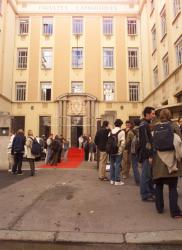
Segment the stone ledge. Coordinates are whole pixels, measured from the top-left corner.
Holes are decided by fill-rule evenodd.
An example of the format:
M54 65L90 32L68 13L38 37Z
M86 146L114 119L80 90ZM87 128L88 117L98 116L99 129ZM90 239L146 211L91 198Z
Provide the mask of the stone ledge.
M110 244L122 244L124 243L124 239L123 234L114 234L102 233L98 233L72 232L60 232L57 234L56 241L57 242L67 242L92 243L103 243Z
M182 230L175 230L171 231L162 231L150 232L132 233L126 233L125 237L126 243L131 244L159 244L178 243L182 243Z
M12 241L22 241L47 242L54 242L55 240L55 232L50 232L32 231L26 231L8 230L0 230L0 240L3 241L7 241L11 240Z

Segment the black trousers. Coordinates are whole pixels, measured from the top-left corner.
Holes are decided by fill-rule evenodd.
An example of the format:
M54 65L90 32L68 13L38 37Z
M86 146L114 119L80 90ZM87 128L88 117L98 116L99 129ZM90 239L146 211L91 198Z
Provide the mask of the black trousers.
M31 158L28 158L27 161L29 162L31 174L33 176L35 173L35 160Z
M15 153L14 156L14 164L12 170L13 173L17 173L16 172L19 174L23 173L22 172L22 165L23 157L23 153ZM18 167L18 171L17 170Z
M168 185L169 191L169 204L170 212L171 216L177 215L181 211L178 205L178 194L177 189L178 177L170 177L168 178L162 178L155 180L156 188L156 199L155 203L157 211L160 213L162 213L164 208L163 188L164 184Z

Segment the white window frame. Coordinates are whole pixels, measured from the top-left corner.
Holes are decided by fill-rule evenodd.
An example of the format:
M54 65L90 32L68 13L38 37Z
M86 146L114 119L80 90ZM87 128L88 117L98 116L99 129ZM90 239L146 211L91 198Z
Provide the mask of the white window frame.
M44 16L43 18L42 16L42 34L46 36L51 36L53 33L53 17L48 17Z
M169 58L167 53L163 58L162 60L163 62L163 70L164 78L166 78L169 74Z
M72 50L72 68L79 68L79 69L83 68L83 48L81 47L73 47Z
M106 68L110 68L110 69L114 68L114 48L112 47L104 47L103 50L103 67Z
M72 17L72 34L75 35L82 35L83 33L83 17Z
M153 70L153 77L154 83L154 87L157 87L159 84L159 80L158 76L159 78L158 73L158 66L156 66Z
M83 81L72 81L71 84L71 93L83 93Z
M23 36L24 35L28 35L29 31L29 18L21 18L23 17L19 18L19 35Z
M21 101L26 101L26 82L16 82L15 85L15 100L18 101L23 102Z
M139 100L139 82L129 82L129 101L132 102L138 102Z
M157 39L156 26L154 25L151 31L152 39L152 46L154 52L157 48Z
M129 69L137 69L139 68L138 61L138 53L139 55L138 50L138 48L128 48L128 65Z
M17 51L17 69L27 69L28 53L28 49L26 48L18 48Z
M50 81L46 82L40 82L40 90L41 94L40 97L41 101L45 102L47 101L51 101L52 95L52 85Z
M103 84L103 100L106 101L110 102L114 101L115 95L115 82L113 81L104 81Z
M176 58L177 66L181 65L182 63L182 35L178 40L175 45L176 54Z
M41 68L44 69L52 69L52 63L53 59L52 61L53 57L53 52L52 48L42 48L41 51Z
M162 9L160 16L161 16L161 37L163 38L167 32L167 26L166 13L166 9L164 5L163 11Z
M173 0L173 9L174 19L176 17L181 10L181 0Z
M135 18L127 18L127 31L129 36L137 35L137 19Z
M113 35L113 17L103 17L103 34L107 36L109 36Z

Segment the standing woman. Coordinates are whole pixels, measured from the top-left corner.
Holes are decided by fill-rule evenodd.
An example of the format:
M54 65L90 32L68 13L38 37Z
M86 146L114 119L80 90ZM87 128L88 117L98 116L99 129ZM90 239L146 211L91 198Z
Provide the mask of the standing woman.
M26 140L27 154L27 160L29 163L30 167L30 171L31 171L30 175L33 176L35 175L35 157L31 152L33 140L35 139L33 135L33 134L32 130L28 130L28 136Z
M163 189L164 184L167 184L169 189L169 201L170 213L172 218L182 218L182 212L179 206L178 205L178 194L177 190L178 178L180 176L182 176L182 163L181 161L177 161L177 166L178 170L170 173L169 172L167 164L167 159L169 159L169 154L174 153L174 160L175 158L175 150L170 150L172 151L167 151L160 153L162 151L158 151L154 154L153 159L152 165L153 169L153 176L154 182L156 185L156 198L155 202L158 213L163 213L164 208ZM159 116L161 124L169 123L172 128L173 132L179 136L179 142L182 137L182 136L180 132L179 127L176 123L171 121L171 114L170 110L166 109L162 109ZM167 158L163 159L161 154L167 154Z

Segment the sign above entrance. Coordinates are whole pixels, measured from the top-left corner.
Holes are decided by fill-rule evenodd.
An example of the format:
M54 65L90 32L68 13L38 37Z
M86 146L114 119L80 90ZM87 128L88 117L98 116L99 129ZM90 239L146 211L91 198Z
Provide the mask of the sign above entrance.
M50 13L48 14L55 13L111 13L125 13L136 14L138 11L138 5L136 4L132 4L123 3L125 4L117 3L77 3L79 4L73 3L59 3L61 4L55 3L49 4L45 3L39 4L41 3L28 3L24 4L18 4L18 8L17 9L18 13Z

